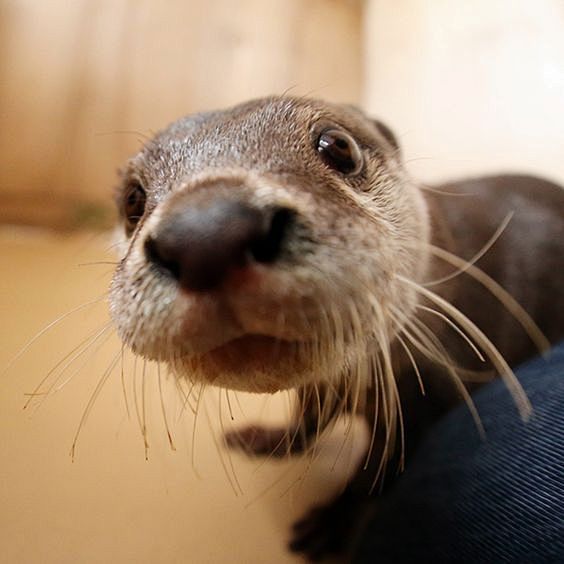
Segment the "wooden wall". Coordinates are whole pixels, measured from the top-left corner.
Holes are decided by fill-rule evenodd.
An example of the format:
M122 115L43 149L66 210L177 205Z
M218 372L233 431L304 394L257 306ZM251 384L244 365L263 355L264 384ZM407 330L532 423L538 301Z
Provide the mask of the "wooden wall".
M426 180L510 169L535 172L564 181L564 6L561 0L475 0L463 3L444 0L187 0L0 0L0 222L64 226L111 221L111 193L119 165L138 148L144 137L182 114L233 104L252 97L281 92L310 93L330 100L360 103L388 123L398 132L413 174Z
M366 44L364 105L373 113L389 123L398 134L411 170L419 178L432 181L448 178L511 170L540 174L564 183L564 1L556 0L474 0L465 2L448 0L367 0L365 19Z
M230 105L248 98L291 90L298 94L310 93L335 101L359 102L361 90L361 0L173 0L165 2L149 0L0 0L0 222L15 222L67 227L79 222L97 222L108 211L117 167L138 148L144 137L185 113Z

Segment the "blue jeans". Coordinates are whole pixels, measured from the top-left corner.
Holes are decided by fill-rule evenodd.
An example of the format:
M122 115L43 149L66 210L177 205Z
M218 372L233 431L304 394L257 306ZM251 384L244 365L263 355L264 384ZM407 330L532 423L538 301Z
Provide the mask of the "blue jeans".
M479 391L474 398L486 431L486 440L481 438L467 409L462 405L440 421L421 444L404 474L390 490L375 503L376 511L358 545L354 562L403 563L422 562L445 563L564 563L564 343L554 349L547 360L538 358L520 367L516 373L534 407L534 414L527 424L522 422L511 397L501 381L495 381Z

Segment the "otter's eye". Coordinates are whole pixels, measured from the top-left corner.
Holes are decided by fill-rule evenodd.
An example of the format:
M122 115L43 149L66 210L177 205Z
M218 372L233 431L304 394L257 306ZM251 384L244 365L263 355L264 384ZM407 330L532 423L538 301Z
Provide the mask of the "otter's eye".
M132 232L144 213L146 201L146 194L144 188L137 182L135 182L130 185L125 194L124 203L124 210L126 229L129 234Z
M359 147L355 140L347 133L339 129L331 128L323 131L318 138L317 143L317 149L323 161L329 166L335 170L349 176L359 173L363 165L363 158Z

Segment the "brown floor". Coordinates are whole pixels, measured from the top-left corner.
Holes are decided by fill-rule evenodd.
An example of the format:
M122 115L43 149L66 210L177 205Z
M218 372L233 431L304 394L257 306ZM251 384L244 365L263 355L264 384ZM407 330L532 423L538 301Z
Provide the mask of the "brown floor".
M329 439L313 463L306 458L280 462L248 459L218 446L220 407L224 426L228 428L258 420L283 420L288 412L287 397L242 396L238 401L230 394L232 421L224 394L219 401L217 389L204 395L194 429L194 414L182 404L175 384L162 375L163 405L176 449L172 451L168 443L155 367L144 368L125 357L123 387L119 361L95 402L81 431L73 463L69 453L75 432L98 383L113 360L119 357L120 346L114 335L106 342L104 332L81 357L64 356L105 326L109 318L103 300L71 314L31 345L0 377L0 561L10 563L87 563L257 562L280 563L301 561L285 550L290 524L314 503L331 496L352 464L350 441L340 453L342 439L336 435ZM66 237L7 229L0 231L1 272L0 281L0 371L42 327L65 312L105 294L112 266L93 262L113 260L106 236ZM37 395L27 410L22 409L31 392L48 375L40 393L52 388L49 396ZM149 446L147 461L141 430L144 412ZM57 370L49 374L50 369L62 360Z

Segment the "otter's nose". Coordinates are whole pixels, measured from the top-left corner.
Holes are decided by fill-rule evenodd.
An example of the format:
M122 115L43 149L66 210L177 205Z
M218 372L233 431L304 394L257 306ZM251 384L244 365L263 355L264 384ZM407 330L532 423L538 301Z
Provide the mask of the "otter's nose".
M145 245L145 252L148 260L176 279L183 288L192 291L205 291L213 289L223 282L232 269L245 267L254 261L260 263L271 263L277 260L282 250L282 244L293 216L292 210L284 208L276 208L268 210L260 210L243 203L235 201L218 200L205 207L187 207L182 210L175 210L163 220L154 235L147 238Z

